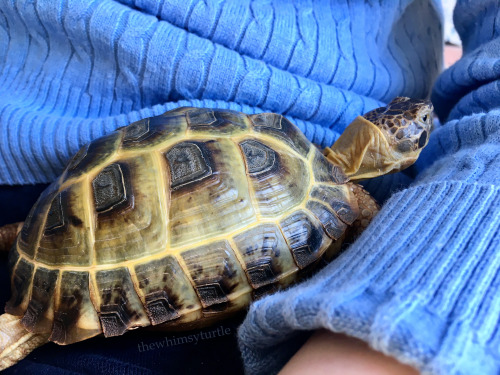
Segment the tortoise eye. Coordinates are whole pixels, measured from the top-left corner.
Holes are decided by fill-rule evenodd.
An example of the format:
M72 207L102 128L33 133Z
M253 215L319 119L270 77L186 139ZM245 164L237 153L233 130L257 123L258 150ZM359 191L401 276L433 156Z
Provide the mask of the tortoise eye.
M426 131L423 131L419 139L418 146L418 148L421 148L425 146L427 142L427 139L428 135Z
M422 117L422 121L424 122L427 122L428 116L429 115L425 115Z

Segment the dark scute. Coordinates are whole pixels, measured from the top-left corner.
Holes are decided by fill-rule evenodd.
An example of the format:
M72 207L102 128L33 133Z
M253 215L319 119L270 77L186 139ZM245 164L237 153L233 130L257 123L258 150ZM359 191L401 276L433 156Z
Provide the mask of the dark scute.
M121 146L124 149L134 149L141 150L153 147L184 132L186 128L186 122L185 113L181 110L179 111L170 111L160 115L141 120L126 127L122 128L125 133L123 142Z
M123 143L130 143L140 141L145 138L146 138L149 133L149 118L147 118L133 123L123 128L125 133Z
M13 273L12 284L12 293L11 298L6 305L6 312L15 315L20 315L24 312L19 310L20 305L23 301L29 290L31 284L34 268L33 264L21 258L18 263Z
M49 340L60 344L64 344L72 342L71 337L73 332L79 329L76 325L80 316L83 304L91 304L89 289L89 276L88 272L69 271L62 271L59 298L59 305L54 315L54 323L51 336Z
M428 134L427 131L423 131L419 139L418 146L418 148L420 148L424 147L427 141Z
M249 174L256 174L266 172L270 170L273 166L276 160L276 155L275 151L260 142L253 140L247 140L240 143L240 146L244 154L247 167Z
M79 149L79 150L73 157L68 164L67 169L71 170L75 169L86 156L88 152L89 146L89 144L86 144Z
M245 114L230 110L214 110L204 108L206 109L194 109L186 113L186 117L191 131L205 131L209 129L216 129L218 134L231 134L238 130L243 130L247 128L244 120Z
M337 184L343 184L349 181L347 177L339 166L335 165L326 158L319 150L315 150L315 155L312 166L315 180L317 182L333 182Z
M155 325L163 323L172 320L176 319L181 316L176 309L172 305L169 300L168 296L164 289L160 291L154 292L146 295L146 307L148 311L148 315L152 324Z
M270 257L261 257L260 259L256 259L255 261L247 263L247 272L249 276L251 282L253 286L257 288L261 286L275 282L277 276L273 269L273 259Z
M127 331L129 322L130 322L127 315L121 306L113 306L109 305L102 308L102 310L99 315L100 320L103 330L105 337L119 336L123 334Z
M30 211L25 221L18 238L18 242L21 252L26 254L31 257L35 254L34 253L38 239L39 230L43 230L43 221L45 218L46 213L59 187L59 183L55 182L47 187L42 193Z
M120 205L126 201L128 192L125 185L123 172L120 164L115 163L104 168L95 178L92 182L94 197L95 208L98 213L101 213L112 209L116 206Z
M14 269L19 259L19 254L17 250L17 239L13 244L8 254L7 262L8 272L9 270L9 275L11 278L14 272L16 270Z
M89 143L85 152L83 150L78 160L77 164L71 163L67 170L64 179L67 180L70 178L79 176L86 173L94 167L104 163L115 151L121 140L121 133L117 132L113 132L97 139Z
M165 154L170 169L171 177L171 188L176 189L180 187L205 178L211 175L212 171L206 151L201 143L189 142L183 142L176 145Z
M283 116L273 113L259 113L261 114L252 115L251 118L254 125L254 126L259 127L265 127L277 129L282 129L281 120L282 122Z
M280 115L267 113L265 114L252 115L250 117L254 125L254 130L261 133L268 134L282 140L301 155L306 158L312 145L301 131L292 123L284 117Z
M212 126L210 125L217 126L223 121L218 121L217 117L215 112L213 110L200 108L202 109L195 109L187 112L186 114L190 129L191 128L201 127Z
M325 231L329 237L335 240L339 239L343 234L347 228L347 225L344 223L332 212L324 205L318 202L314 201L308 201L306 206L318 219L322 224Z
M236 246L244 260L248 277L253 288L256 289L268 284L277 282L282 272L282 261L280 257L283 250L289 251L286 243L284 240L279 227L273 224L264 224L248 230L234 237L234 241Z
M73 312L67 313L56 311L54 314L54 318L52 330L49 340L56 343L61 344L65 344L67 340L67 332L70 328L71 325L77 318Z
M301 211L297 211L286 218L280 223L283 233L291 250L295 260L299 268L302 269L315 262L321 256L320 251L323 239L323 229L315 225L305 212Z
M121 335L140 318L142 311L135 311L133 306L142 306L134 288L129 272L127 268L118 268L118 269L99 271L96 274L96 282L101 298L101 302L99 316L103 330L105 337Z
M340 167L336 165L333 165L332 168L331 172L332 174L332 181L338 184L344 184L348 182L348 178Z
M277 283L273 283L271 284L266 284L262 286L257 289L254 289L252 293L252 300L256 300L262 297L276 292L280 289L280 285Z
M192 287L190 282L175 257L171 256L158 259L142 264L135 265L135 271L139 286L145 298L146 304L146 308L149 318L153 325L176 319L181 316L181 310L189 307L184 305L189 303L185 300L197 299L195 292Z
M314 186L310 193L311 197L323 202L330 206L340 219L345 223L349 225L353 223L358 216L358 212L349 205L349 201L350 197L346 196L344 190L335 187L319 186Z
M51 305L53 301L53 296L59 272L58 270L50 270L40 267L36 271L33 281L32 294L27 310L21 321L26 328L33 332L44 332L51 328L51 324L44 315Z
M242 286L246 279L239 263L232 249L227 241L219 241L208 245L200 247L181 253L188 269L201 302L205 309L214 305L225 305L229 300L227 296L236 289ZM203 265L200 273L200 265Z
M61 194L59 192L53 200L49 209L45 225L45 229L49 231L64 226L65 221L64 218L63 209L61 199Z
M228 302L228 299L220 283L216 282L208 283L200 285L197 288L198 293L204 305L209 306Z

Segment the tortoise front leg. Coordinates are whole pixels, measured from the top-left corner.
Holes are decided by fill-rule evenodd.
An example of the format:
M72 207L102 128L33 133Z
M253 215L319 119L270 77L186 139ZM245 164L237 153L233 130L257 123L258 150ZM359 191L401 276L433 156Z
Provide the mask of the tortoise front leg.
M18 222L16 223L10 224L0 227L0 252L9 251L13 244L15 240L23 225L23 222Z
M352 225L348 230L345 242L348 243L352 243L368 226L374 217L379 211L380 207L376 201L368 192L364 190L362 186L355 183L349 183L349 187L355 196L358 203L359 211L359 215Z
M2 314L0 317L0 371L1 371L15 364L27 356L31 352L38 347L48 342L48 338L51 334L38 334L27 331L21 323L19 317L8 314Z

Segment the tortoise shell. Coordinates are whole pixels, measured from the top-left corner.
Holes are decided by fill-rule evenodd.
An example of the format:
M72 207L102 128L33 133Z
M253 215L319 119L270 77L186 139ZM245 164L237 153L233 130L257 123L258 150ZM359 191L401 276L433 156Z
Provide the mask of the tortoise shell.
M50 340L62 344L80 341L102 333L106 336L122 335L127 330L150 325L175 326L226 314L240 309L261 293L293 282L301 271L315 264L325 253L337 250L346 229L358 216L357 204L344 173L325 158L292 123L280 115L267 113L248 116L234 111L191 108L180 108L161 115L136 122L86 145L72 159L60 178L46 189L31 211L11 252L12 297L6 308L7 313L22 317L21 322L31 332L51 332Z

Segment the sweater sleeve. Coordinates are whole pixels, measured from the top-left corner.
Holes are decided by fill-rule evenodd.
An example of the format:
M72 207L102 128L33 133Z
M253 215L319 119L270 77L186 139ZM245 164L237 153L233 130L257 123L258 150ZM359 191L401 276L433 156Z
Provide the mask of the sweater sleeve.
M464 1L458 1L454 16L456 25L464 44L464 57L440 76L435 85L432 99L443 125L437 127L416 166L417 177L409 187L391 196L371 225L349 249L315 276L300 285L254 303L239 331L240 346L248 374L277 372L304 341L310 331L322 328L360 338L373 348L414 366L425 374L498 374L500 370L500 196L500 110L499 106L500 14L498 1Z

